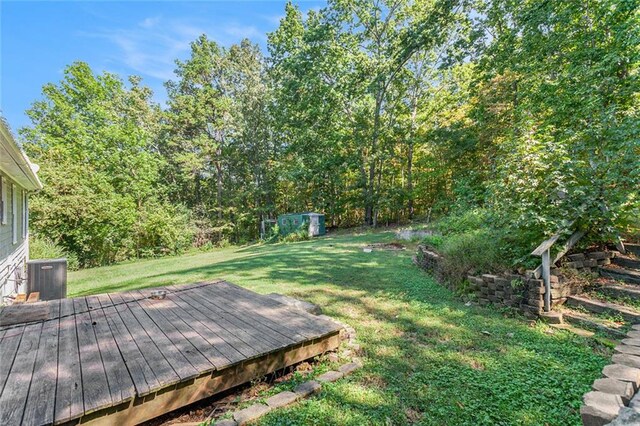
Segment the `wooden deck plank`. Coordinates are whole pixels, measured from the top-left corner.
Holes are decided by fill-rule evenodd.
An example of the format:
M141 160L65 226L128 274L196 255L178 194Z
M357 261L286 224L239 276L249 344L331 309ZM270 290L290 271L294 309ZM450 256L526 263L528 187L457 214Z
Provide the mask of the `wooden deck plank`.
M97 343L106 375L112 402L118 401L125 402L131 399L135 396L135 386L112 333L102 308L98 299L94 295L86 298L88 306L91 308L90 315L95 333Z
M282 319L293 321L290 323L286 322L286 325L296 326L303 325L303 328L313 336L315 336L333 332L340 329L340 326L334 322L309 313L303 310L292 308L268 297L247 290L235 284L224 281L218 284L219 288L223 288L230 297L234 297L234 301L239 299L244 300L251 301L257 309L258 314L262 310L269 310L273 313L281 318L277 323L282 323Z
M224 339L235 348L248 358L256 356L265 351L269 350L267 346L260 342L255 340L247 331L240 328L219 315L208 305L198 298L194 298L192 292L182 294L183 300L187 300L190 305L194 307L208 318L214 324L224 331Z
M81 369L80 364L79 347L77 337L75 318L73 314L73 299L63 299L60 304L60 316L59 329L57 385L55 395L55 408L54 417L56 422L64 422L72 419L82 414L84 410Z
M215 313L220 317L226 319L247 332L254 339L251 343L257 340L264 343L264 347L272 349L282 348L294 343L294 340L283 334L279 333L268 327L260 325L261 317L257 321L253 312L242 309L235 305L233 309L227 304L220 302L220 293L211 292L207 287L207 291L200 289L190 292L191 297L197 298L202 303L208 306L211 311ZM214 287L215 285L209 286Z
M248 310L240 309L236 304L232 309L229 304L225 304L215 301L225 298L229 298L229 294L221 289L217 285L213 285L206 289L207 293L215 296L211 298L207 298L208 301L217 305L222 309L246 322L263 333L265 337L270 337L279 343L292 344L306 339L307 337L298 333L296 329L289 328L284 324L278 323L273 321L269 318L258 314L253 310Z
M179 294L173 294L171 301L183 311L185 318L204 339L227 359L230 364L242 361L245 356L224 340L219 327L212 326L212 320L204 315L181 298Z
M153 300L146 298L142 298L136 302L144 308L147 313L156 324L164 333L179 351L183 354L185 359L197 370L202 373L214 370L217 367L207 359L198 349L191 340L197 335L193 330L185 331L186 335L181 332L180 321L170 321L162 312L169 312L171 308L171 304L166 300Z
M226 324L230 324L237 329L243 331L244 333L250 340L245 340L245 342L251 345L258 345L257 349L261 349L266 351L283 346L280 339L274 339L265 335L248 324L242 321L235 316L231 315L223 309L209 300L203 299L201 296L200 289L195 289L186 293L189 299L197 299L204 305L206 305L210 315L215 315L215 321L225 321Z
M264 296L260 296L236 286L229 285L225 282L217 284L212 288L205 290L213 296L219 292L225 294L227 298L233 300L235 305L253 313L253 315L261 319L272 328L297 339L303 338L311 339L331 331L331 330L321 326L317 326L316 323L322 321L318 317L302 311L293 312L286 306Z
M108 295L97 295L96 297L102 308L104 316L111 331L120 353L135 387L135 392L140 396L146 395L152 391L161 387L153 372L119 315L114 305Z
M7 329L3 331L2 341L0 339L0 395L1 395L5 386L15 358L25 326L20 326Z
M180 331L180 332L217 370L234 363L227 358L205 337L206 333L200 333L197 329L198 322L192 318L188 310L183 309L183 306L176 304L172 295L171 299L167 299L159 301L165 305L167 309L160 309L159 312Z
M52 424L54 420L56 386L58 373L58 361L59 319L55 318L44 322L41 333L31 385L27 399L23 417L22 423L26 425L41 425Z
M296 357L312 356L336 344L338 325L326 320L288 307L270 299L229 283L220 281L216 283L201 283L45 302L50 309L47 320L0 329L0 424L47 424L93 418L116 412L113 408L135 397L138 405L160 399L173 389L181 389L204 378L213 381L205 386L231 385L230 379L206 374L219 368L242 377L242 381L251 380L258 371L254 369L254 363L259 362L262 369L272 369L281 363L295 362ZM215 392L215 388L200 389L192 398L185 393L180 401L168 401L157 409L183 405ZM157 289L167 290L167 299L152 300L147 297Z
M10 372L6 384L0 397L0 424L4 426L19 425L22 423L22 418L32 379L42 327L42 323L26 325Z
M156 343L156 346L180 378L181 380L185 380L196 377L200 374L191 364L165 334L162 329L158 327L145 310L140 306L132 295L128 295L122 294L123 300L131 302L125 305L129 309L150 338Z
M107 376L97 341L88 306L85 298L73 298L78 339L83 392L84 412L87 413L112 405L113 402L110 394Z
M60 326L60 300L51 300L50 315L52 319L45 322L42 327L42 332L32 380L22 420L22 424L52 424L54 419L56 385L58 381L58 338Z
M114 302L113 307L116 311L124 328L126 329L133 342L144 358L137 361L141 364L146 364L152 371L158 386L150 379L146 379L151 391L152 390L176 384L181 380L179 375L175 371L169 362L158 348L154 340L150 337L129 308L127 304L124 304L121 297L116 294L110 294L109 297ZM120 325L114 316L114 324ZM132 358L136 355L132 348ZM147 368L143 365L143 373ZM145 377L149 376L147 371ZM126 361L133 363L133 360Z

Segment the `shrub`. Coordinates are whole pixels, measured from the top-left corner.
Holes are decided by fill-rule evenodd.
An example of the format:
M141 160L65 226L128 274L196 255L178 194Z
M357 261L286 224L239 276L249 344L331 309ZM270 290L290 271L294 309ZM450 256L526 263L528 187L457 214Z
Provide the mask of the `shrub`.
M79 263L75 254L67 252L65 249L45 237L41 237L35 234L31 234L29 238L29 255L30 259L46 259L67 258L68 270L77 270L79 267Z
M499 246L500 245L499 238L488 229L481 229L449 236L442 244L440 250L443 255L443 260L441 265L443 278L453 284L457 285L463 282L467 275L477 273L486 273L496 271L505 268L505 263L502 259Z

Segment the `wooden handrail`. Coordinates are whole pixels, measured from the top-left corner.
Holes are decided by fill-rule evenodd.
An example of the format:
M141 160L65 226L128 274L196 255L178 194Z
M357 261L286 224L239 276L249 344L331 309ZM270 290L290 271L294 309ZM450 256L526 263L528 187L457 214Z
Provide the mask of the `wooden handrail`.
M551 293L550 272L551 266L561 259L586 233L583 231L575 231L569 238L554 257L552 262L550 252L552 247L558 240L563 233L559 232L550 238L541 243L531 254L542 258L542 263L533 272L534 279L542 277L545 287L544 308L546 312L549 312L551 308Z

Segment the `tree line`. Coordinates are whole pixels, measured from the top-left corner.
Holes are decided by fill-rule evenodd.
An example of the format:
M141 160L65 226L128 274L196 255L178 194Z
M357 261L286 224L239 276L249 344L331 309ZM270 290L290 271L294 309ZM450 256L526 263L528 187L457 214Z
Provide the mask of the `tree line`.
M204 35L193 41L189 58L176 61L175 78L165 84L168 100L161 108L138 76L125 79L110 73L96 73L81 61L68 66L61 82L44 86L43 95L27 112L33 124L20 131L26 151L40 166L45 189L31 199L33 231L76 255L82 265L91 266L129 258L175 253L192 246L247 242L258 238L261 220L286 212L309 210L325 212L328 226L382 225L482 210L484 223L523 249L571 220L603 239L637 225L640 214L640 98L639 94L640 22L637 0L567 1L563 2L492 0L330 0L325 8L305 13L288 3L278 28L268 35L267 53L248 39L226 48Z

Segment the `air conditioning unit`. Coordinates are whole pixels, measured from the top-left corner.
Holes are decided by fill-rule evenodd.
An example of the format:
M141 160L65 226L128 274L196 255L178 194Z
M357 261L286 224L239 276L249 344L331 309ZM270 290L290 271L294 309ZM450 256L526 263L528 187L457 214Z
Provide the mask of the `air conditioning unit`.
M62 299L66 298L67 290L67 260L63 258L61 259L46 259L32 260L27 262L27 293L39 292L40 300L49 300Z

